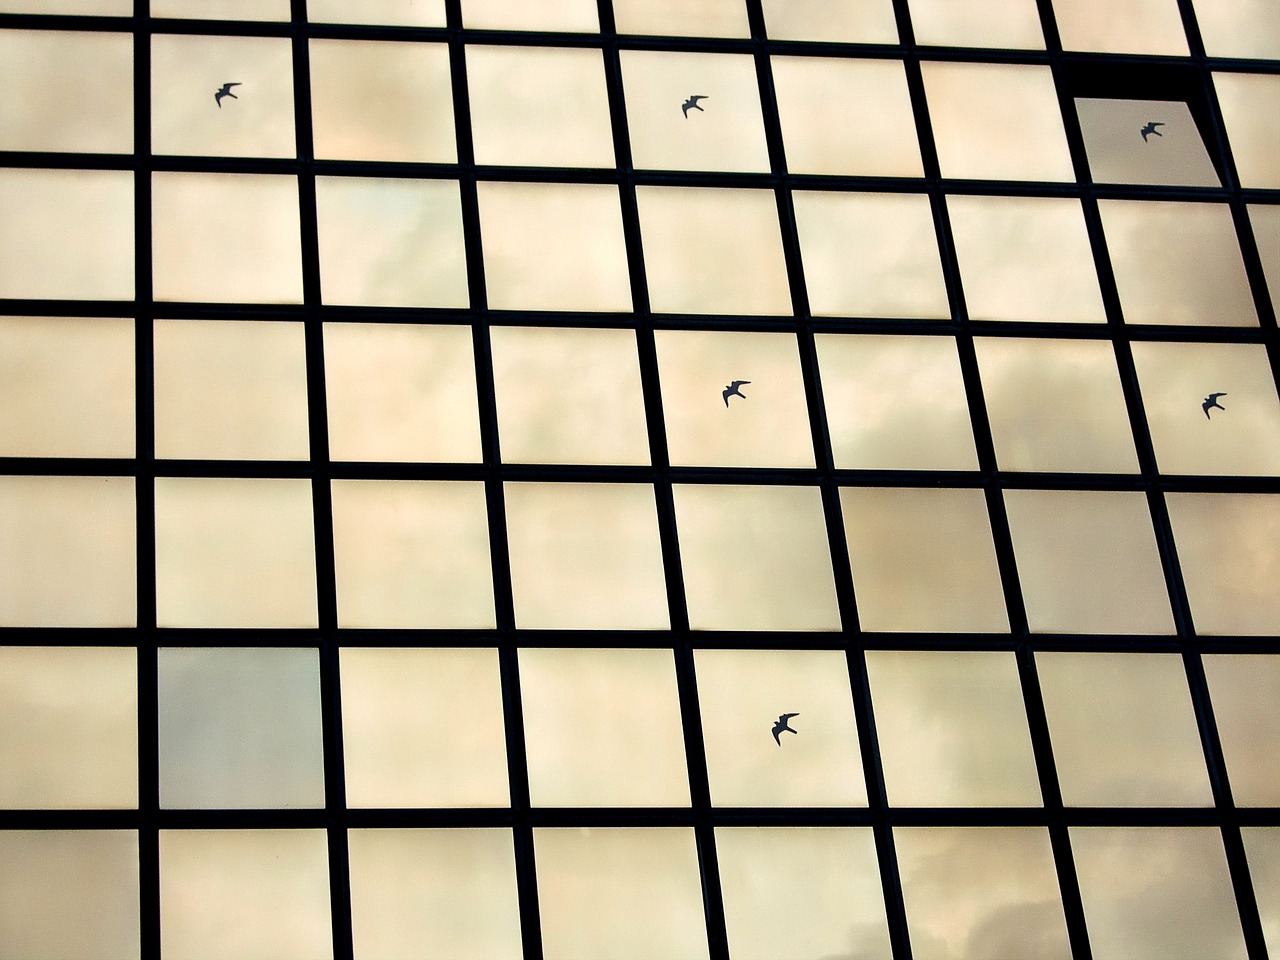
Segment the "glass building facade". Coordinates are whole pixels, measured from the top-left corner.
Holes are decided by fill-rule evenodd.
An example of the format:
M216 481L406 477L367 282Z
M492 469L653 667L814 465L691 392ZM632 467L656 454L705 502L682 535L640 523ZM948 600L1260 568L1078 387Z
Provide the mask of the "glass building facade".
M1091 960L1260 960L1280 950L1280 6L1271 0L80 0L0 0L0 960L412 960Z

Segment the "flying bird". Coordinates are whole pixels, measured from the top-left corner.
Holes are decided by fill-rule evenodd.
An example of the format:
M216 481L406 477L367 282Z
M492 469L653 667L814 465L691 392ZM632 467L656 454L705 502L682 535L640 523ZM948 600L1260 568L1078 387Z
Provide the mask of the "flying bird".
M740 397L746 399L745 395L740 392L740 386L751 383L750 381L733 380L725 389L722 394L726 407L729 407L729 397L735 395Z
M780 733L786 731L796 734L799 733L788 725L788 720L793 717L799 716L799 713L783 713L772 726L772 734L780 747Z
M1221 406L1217 401L1217 398L1228 395L1224 392L1214 392L1207 397L1202 404L1202 408L1205 412L1206 418L1211 419L1209 412L1211 408L1216 408L1225 411L1226 408Z
M238 82L229 82L223 84L221 88L214 94L216 103L219 108L221 107L221 100L225 97L230 97L234 99L238 99L237 95L231 92L231 88L242 84Z
M702 99L707 99L710 97L703 95L691 95L687 100L683 102L682 107L683 114L686 119L690 108L695 109L701 112L705 112L703 108L698 105L698 101Z
M1148 139L1151 134L1161 137L1164 135L1155 128L1165 125L1163 122L1149 121L1141 128L1140 132L1145 143Z

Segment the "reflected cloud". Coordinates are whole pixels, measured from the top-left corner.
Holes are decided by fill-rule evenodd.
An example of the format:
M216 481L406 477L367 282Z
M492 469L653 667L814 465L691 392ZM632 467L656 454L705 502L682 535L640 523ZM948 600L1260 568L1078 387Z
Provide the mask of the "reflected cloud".
M1186 101L1077 98L1075 104L1081 126L1092 179L1096 182L1181 185L1218 187L1221 183Z
M989 47L1023 49L1045 49L1040 20L1035 0L911 0L910 7L912 28L917 43L928 45Z
M1275 147L1280 138L1280 75L1214 72L1213 80L1241 186L1245 187L1280 188L1280 154Z
M738 0L612 0L617 29L619 33L746 38L750 36L746 7Z
M360 23L405 26L427 26L442 27L446 25L445 0L361 0L358 6L354 6L347 0L307 0L307 17L310 22Z
M892 0L763 0L763 9L768 35L772 39L797 40L824 40L840 42L898 44L898 34Z
M1213 704L1213 711L1226 762L1234 803L1239 806L1280 806L1280 764L1277 750L1280 745L1280 712L1274 708L1280 701L1280 657L1265 655L1223 655L1204 655L1202 659Z
M537 3L512 3L507 0L461 0L463 26L467 28L577 32L596 33L600 30L596 0L541 0Z
M1280 8L1270 0L1197 0L1195 7L1196 18L1208 56L1269 59L1280 60Z
M1054 12L1064 49L1144 54L1188 55L1188 48L1177 3L1172 0L1054 0Z

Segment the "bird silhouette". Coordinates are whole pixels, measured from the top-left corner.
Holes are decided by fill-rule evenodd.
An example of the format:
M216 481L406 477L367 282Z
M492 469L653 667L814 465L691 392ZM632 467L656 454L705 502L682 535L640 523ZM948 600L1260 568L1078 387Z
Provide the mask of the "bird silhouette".
M740 397L746 399L745 395L740 392L739 386L752 383L750 381L734 380L725 388L722 394L726 407L729 407L729 397L735 395Z
M777 721L773 724L771 733L780 747L780 733L786 731L796 734L799 733L788 725L789 719L800 715L794 712L781 714Z
M1140 132L1145 143L1148 139L1151 134L1161 137L1164 135L1155 128L1165 125L1163 122L1149 121L1141 128Z
M1216 408L1225 411L1226 408L1221 406L1217 401L1217 398L1228 395L1224 392L1214 392L1207 397L1202 404L1202 408L1205 412L1206 418L1211 419L1209 412L1211 408Z
M702 99L707 99L710 97L703 95L691 95L687 100L683 102L682 107L683 114L686 119L690 108L695 109L701 112L706 112L698 105L698 101Z
M214 94L216 103L219 108L221 107L221 100L225 97L230 97L234 99L238 99L237 95L231 92L231 88L242 84L238 82L229 82L223 84L221 88Z

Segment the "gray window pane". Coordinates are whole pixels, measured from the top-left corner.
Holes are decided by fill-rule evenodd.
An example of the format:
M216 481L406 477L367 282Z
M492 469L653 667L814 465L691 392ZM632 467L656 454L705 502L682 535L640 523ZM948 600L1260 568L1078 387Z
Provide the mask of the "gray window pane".
M1092 179L1097 182L1207 186L1220 186L1220 181L1188 104L1182 101L1078 98L1075 103L1081 126Z

